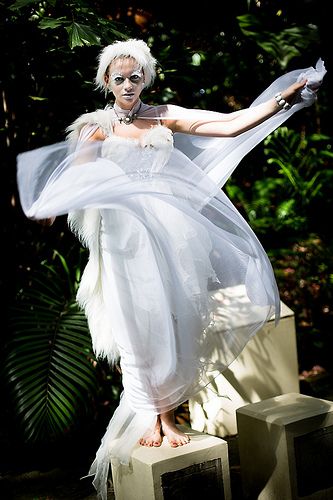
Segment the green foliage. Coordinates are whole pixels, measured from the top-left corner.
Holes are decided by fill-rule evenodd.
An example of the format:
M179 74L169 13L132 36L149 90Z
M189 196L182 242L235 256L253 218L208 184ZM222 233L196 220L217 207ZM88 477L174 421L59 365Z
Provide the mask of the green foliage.
M333 204L333 160L332 143L329 137L321 134L312 134L307 137L285 127L280 127L267 137L264 143L264 152L267 164L262 170L267 174L264 178L256 178L252 184L245 189L233 180L226 187L227 192L234 202L241 203L251 225L255 231L262 234L273 227L276 239L281 238L278 234L286 235L291 233L303 235L308 231L318 229L318 216L324 204Z
M78 273L77 269L70 270L64 258L55 252L56 260L50 264L43 262L40 268L30 276L27 285L19 290L16 303L11 310L11 325L13 333L6 349L6 355L3 370L11 391L13 403L26 440L31 442L54 440L72 429L79 418L85 412L89 412L89 405L97 390L97 383L94 357L91 350L91 341L84 314L78 307L75 300Z
M329 163L333 165L333 155L330 137L319 134L313 134L305 137L286 127L281 127L272 133L264 142L265 148L264 152L268 158L266 163L278 167L278 173L282 175L287 182L287 191L291 191L297 198L298 204L307 207L316 196L323 196L323 187L332 181L332 170L327 168Z
M55 0L51 1L25 0L17 0L10 5L9 9L13 14L13 16L26 16L27 20L34 24L41 30L56 30L62 32L67 32L68 38L68 44L71 49L78 47L94 45L101 45L102 39L99 33L103 33L106 39L119 38L127 38L118 28L118 24L103 17L98 15L95 10L90 7L89 2L67 0L60 2Z
M313 364L321 364L326 367L331 367L331 356L333 345L332 329L333 325L333 290L332 286L333 280L333 263L332 259L333 243L325 242L315 234L311 234L305 238L301 239L287 247L278 247L270 251L269 253L275 272L282 299L294 311L296 320L298 348L300 367L300 371L313 366Z
M268 54L278 61L282 69L285 69L292 59L301 55L304 50L319 39L318 28L312 24L305 26L295 26L283 29L275 33L270 30L263 29L263 22L257 15L245 14L237 17L241 31L249 38L254 40L256 44L264 50Z

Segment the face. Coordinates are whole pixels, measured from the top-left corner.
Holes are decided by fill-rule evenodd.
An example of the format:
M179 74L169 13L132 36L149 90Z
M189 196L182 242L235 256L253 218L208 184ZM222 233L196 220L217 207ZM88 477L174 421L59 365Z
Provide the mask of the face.
M131 109L135 104L137 102L144 87L144 75L142 69L138 64L134 58L118 58L111 63L105 76L105 82L114 95L117 104L124 109Z

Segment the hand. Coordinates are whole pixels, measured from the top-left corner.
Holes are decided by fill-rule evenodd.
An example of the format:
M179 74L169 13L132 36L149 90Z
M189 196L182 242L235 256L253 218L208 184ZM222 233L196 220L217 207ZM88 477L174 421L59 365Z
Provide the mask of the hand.
M322 81L318 81L320 82L309 83L308 82L307 87L313 91L313 92L317 92L319 89L322 83Z
M316 64L316 68L310 68L304 73L299 76L299 81L306 80L306 89L316 93L320 87L323 81L324 76L327 72L324 62L320 57Z
M301 82L297 82L291 85L285 90L281 93L284 100L285 99L290 105L294 105L296 103L301 101L301 92L305 86L307 82L307 80L302 80Z

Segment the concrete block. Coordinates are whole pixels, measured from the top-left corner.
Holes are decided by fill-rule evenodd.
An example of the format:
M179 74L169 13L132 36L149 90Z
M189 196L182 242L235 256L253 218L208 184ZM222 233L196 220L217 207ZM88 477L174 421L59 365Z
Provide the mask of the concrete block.
M326 500L333 499L333 402L296 393L290 393L245 406L237 410L238 438L242 484L245 499L258 500Z
M236 412L237 408L275 396L291 392L299 392L299 384L297 350L296 343L295 320L293 311L281 302L281 318L279 324L275 327L274 319L270 320L248 343L237 359L222 373L217 376L211 384L190 399L189 408L192 428L217 436L224 437L237 434ZM218 359L218 350L213 354Z
M116 466L112 462L112 473L115 496L116 500L192 500L196 498L209 498L209 500L231 500L228 452L227 442L220 438L195 431L187 427L179 427L191 437L190 443L180 447L173 448L164 440L161 447L148 447L136 446L132 453L130 467Z

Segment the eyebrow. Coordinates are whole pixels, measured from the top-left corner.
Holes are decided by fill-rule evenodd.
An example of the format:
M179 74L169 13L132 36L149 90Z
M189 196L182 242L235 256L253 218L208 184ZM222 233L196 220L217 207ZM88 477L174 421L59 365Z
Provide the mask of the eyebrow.
M109 75L113 78L119 77L123 77L123 75L119 73L115 72L114 72Z
M129 76L129 78L134 75L143 76L143 71L140 69L139 69L132 71L132 72ZM112 77L110 78L115 78L119 77L124 78L124 75L122 73L116 72L112 72L110 76Z

